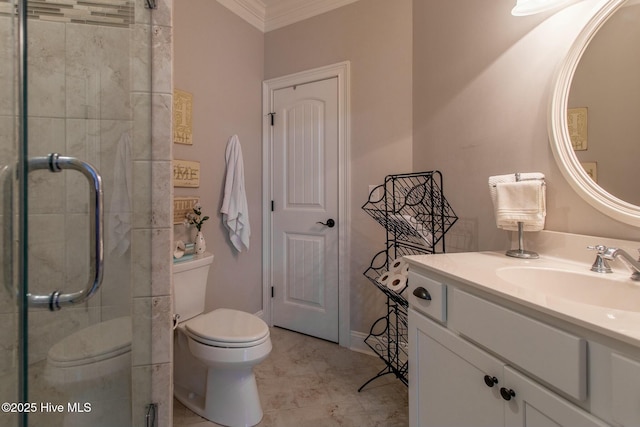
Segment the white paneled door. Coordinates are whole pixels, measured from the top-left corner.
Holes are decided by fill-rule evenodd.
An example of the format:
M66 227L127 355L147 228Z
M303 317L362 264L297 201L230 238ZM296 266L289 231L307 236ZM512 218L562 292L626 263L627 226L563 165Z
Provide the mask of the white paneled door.
M272 228L272 271L273 283L272 324L338 343L339 333L339 273L339 240L340 220L338 212L338 78L323 80L274 90L272 193L273 197Z

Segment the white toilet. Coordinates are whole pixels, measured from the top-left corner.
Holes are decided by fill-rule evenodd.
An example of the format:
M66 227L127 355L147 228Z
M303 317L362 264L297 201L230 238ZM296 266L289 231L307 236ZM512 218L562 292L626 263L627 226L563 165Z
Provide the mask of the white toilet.
M71 334L52 346L48 352L44 375L46 382L65 395L68 402L81 404L88 403L91 407L80 407L78 412L65 411L64 427L94 426L105 427L116 425L130 425L131 421L130 399L131 395L131 342L132 338L131 319L129 315L95 324Z
M176 398L192 411L213 422L227 426L252 426L259 423L263 415L252 367L266 359L272 348L268 326L257 316L242 311L227 309L217 309L204 314L204 302L208 272L214 256L210 253L205 253L193 259L174 263L174 309L179 321L174 338L174 393Z

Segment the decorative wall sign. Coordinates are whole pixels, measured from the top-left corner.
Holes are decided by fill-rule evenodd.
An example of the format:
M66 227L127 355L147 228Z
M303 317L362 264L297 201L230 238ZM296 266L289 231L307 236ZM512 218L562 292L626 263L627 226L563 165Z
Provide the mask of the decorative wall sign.
M579 108L571 108L567 110L567 116L568 130L573 148L576 151L582 151L587 150L588 146L587 141L587 122L588 114L586 106Z
M595 162L581 162L581 164L585 171L593 181L597 183L597 163Z
M193 95L187 92L175 89L173 95L173 139L174 143L192 145L192 123L193 101Z
M196 196L191 196L187 197L174 197L174 213L173 224L182 224L186 217L186 214L192 211L193 206L197 203L199 203L200 198Z
M173 181L174 187L186 187L195 188L199 187L200 167L200 162L173 159Z

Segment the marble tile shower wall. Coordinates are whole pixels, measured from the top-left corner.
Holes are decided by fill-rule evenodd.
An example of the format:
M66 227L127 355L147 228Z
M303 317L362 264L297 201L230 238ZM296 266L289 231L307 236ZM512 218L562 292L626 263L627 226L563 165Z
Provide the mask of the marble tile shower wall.
M121 136L132 131L129 60L127 47L131 41L129 28L101 27L93 25L53 22L31 19L28 24L29 104L29 156L44 156L53 151L86 160L99 169L103 175L105 209L109 209L114 190L114 175L117 147ZM85 286L89 276L88 187L84 178L78 173L52 174L46 171L30 173L29 187L30 267L30 292L46 294L57 288L68 291ZM92 323L131 314L130 255L126 253L121 256L106 255L104 283L98 295L82 306L65 309L65 314L38 310L30 314L30 362L42 361L52 345L69 334Z
M51 345L72 332L94 322L131 314L133 321L132 366L133 425L142 425L146 403L159 403L158 426L170 426L172 418L171 319L171 157L172 58L171 53L171 0L159 0L158 9L151 12L145 6L145 0L135 0L135 3L109 1L113 4L134 6L126 12L130 20L125 26L106 21L123 17L107 16L88 22L48 16L29 19L30 113L30 156L43 155L54 151L88 160L102 172L105 186L105 207L109 207L112 194L117 145L122 135L128 132L132 135L134 196L131 247L123 256L107 256L105 281L99 295L81 307L64 309L65 315L40 311L31 313L30 362L43 361ZM50 291L56 283L85 283L87 275L87 235L88 189L82 178L73 173L53 174L38 171L30 177L30 280L34 292ZM2 84L0 88L0 139L0 158L14 158L15 113L10 85ZM0 321L6 326L0 330L0 352L15 354L15 312L10 301L0 301ZM7 40L12 27L4 2L0 1L0 39ZM15 356L0 358L0 374L14 369ZM0 64L15 64L12 52L0 48ZM11 71L0 66L0 78L11 78ZM99 4L78 1L86 6ZM0 292L0 299L7 299L6 294Z
M133 425L142 425L140 420L144 420L145 405L150 402L158 403L158 427L172 426L173 395L172 382L172 339L173 335L171 315L172 245L172 135L172 10L173 0L156 0L157 8L150 13L145 7L146 0L135 0L135 29L131 68L134 82L140 86L134 87L134 92L142 94L151 89L151 96L136 97L133 102L134 123L141 119L137 116L151 110L151 136L137 135L149 128L137 128L133 131L138 137L151 143L137 146L134 164L134 182L142 181L133 194L151 195L150 198L135 198L139 203L134 205L132 272L134 325L133 350ZM151 78L151 82L143 81L145 76Z

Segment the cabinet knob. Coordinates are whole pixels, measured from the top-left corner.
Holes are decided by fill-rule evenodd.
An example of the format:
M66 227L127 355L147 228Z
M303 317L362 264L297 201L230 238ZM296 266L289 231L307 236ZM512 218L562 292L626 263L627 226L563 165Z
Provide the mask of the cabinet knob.
M500 393L503 399L507 401L511 400L512 397L515 397L516 394L514 390L510 389L507 389L503 387L500 389Z
M498 379L494 376L485 375L484 377L484 381L485 383L488 387L492 387L496 384L498 384Z
M429 301L432 299L430 294L429 293L425 288L421 287L417 287L413 292L413 295L420 299L429 300Z

